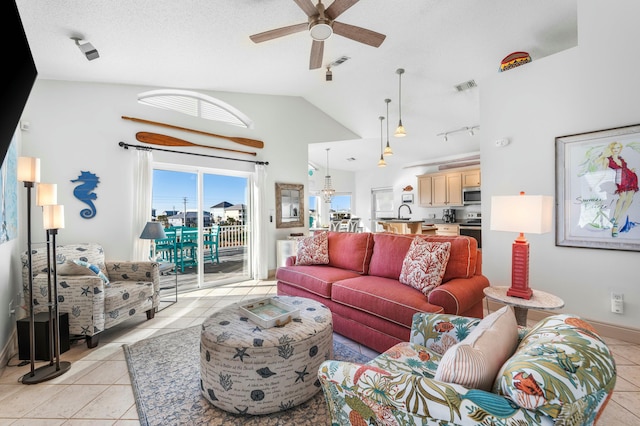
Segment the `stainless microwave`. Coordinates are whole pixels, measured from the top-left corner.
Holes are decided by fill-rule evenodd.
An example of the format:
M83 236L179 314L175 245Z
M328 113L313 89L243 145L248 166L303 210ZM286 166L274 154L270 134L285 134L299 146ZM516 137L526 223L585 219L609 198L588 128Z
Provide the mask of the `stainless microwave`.
M481 204L481 191L480 187L468 187L463 189L463 204L466 205Z

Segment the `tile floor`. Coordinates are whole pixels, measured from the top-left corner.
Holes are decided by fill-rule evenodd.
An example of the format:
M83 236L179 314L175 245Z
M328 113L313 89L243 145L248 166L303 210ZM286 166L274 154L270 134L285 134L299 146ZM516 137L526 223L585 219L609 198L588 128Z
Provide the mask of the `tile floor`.
M274 281L259 282L248 282L188 293L180 295L177 303L160 311L152 321L146 321L146 317L142 315L104 332L97 348L89 350L83 342L73 344L70 350L61 355L61 360L72 362L70 371L57 378L35 385L23 385L17 381L30 370L29 365L20 367L17 357L13 359L0 378L0 425L108 425L131 426L139 424L137 413L122 345L135 342L152 336L199 324L213 312L223 306L251 298L276 294ZM640 425L640 346L613 339L606 339L616 358L618 369L618 379L613 397L600 420L598 425ZM336 334L338 339L369 356L376 356L374 352Z

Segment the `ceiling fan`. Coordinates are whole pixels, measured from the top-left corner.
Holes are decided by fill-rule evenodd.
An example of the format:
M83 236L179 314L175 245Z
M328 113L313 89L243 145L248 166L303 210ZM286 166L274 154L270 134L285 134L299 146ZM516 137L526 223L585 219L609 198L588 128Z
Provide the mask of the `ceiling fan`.
M333 33L374 47L379 47L387 36L364 28L335 21L341 14L360 0L335 0L326 10L321 0L314 6L311 0L293 0L305 13L308 17L308 22L279 28L252 35L249 37L253 42L259 43L292 34L307 30L313 40L311 49L309 69L316 69L322 66L324 43Z

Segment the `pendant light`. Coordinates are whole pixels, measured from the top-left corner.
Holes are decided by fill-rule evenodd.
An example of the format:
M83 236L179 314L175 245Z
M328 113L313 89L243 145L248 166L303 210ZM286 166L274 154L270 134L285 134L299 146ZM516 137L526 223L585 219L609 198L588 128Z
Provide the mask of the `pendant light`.
M327 154L327 163L325 179L324 184L324 188L321 190L324 203L330 203L333 195L335 194L335 189L332 188L331 177L329 171L329 152L330 148L326 148Z
M399 122L398 126L395 131L394 136L397 137L404 137L406 136L406 132L404 127L402 123L401 108L401 79L402 75L405 71L404 69L400 68L396 70L396 72L399 76Z
M387 140L383 155L385 156L389 156L393 155L393 152L390 146L389 137L389 118L388 120L389 112L389 103L392 101L389 99L385 99L386 107L386 132Z
M380 140L380 159L378 163L378 167L386 167L386 163L383 156L383 122L384 118L385 117L381 116L379 117L380 123L380 135L381 133Z

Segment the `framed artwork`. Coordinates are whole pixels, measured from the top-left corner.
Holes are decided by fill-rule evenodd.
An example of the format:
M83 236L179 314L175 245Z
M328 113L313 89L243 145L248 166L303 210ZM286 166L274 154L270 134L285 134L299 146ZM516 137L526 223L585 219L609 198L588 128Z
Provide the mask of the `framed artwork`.
M556 235L556 245L578 247L636 251L640 251L640 197L638 183L638 173L640 173L640 124L623 127L560 137L556 137L556 198L557 202Z
M304 206L304 186L301 184L276 183L276 228L285 228L300 227L304 226L304 217L305 213Z
M402 194L402 203L407 204L412 204L414 200L414 197L412 193L410 194Z

